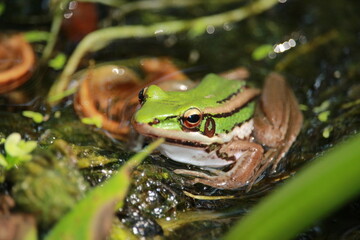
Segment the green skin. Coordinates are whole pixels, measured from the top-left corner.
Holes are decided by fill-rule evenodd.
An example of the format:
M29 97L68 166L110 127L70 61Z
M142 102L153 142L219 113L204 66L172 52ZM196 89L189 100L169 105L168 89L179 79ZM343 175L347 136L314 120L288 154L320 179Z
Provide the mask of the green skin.
M147 124L152 123L156 118L160 122L151 126L153 127L168 130L173 130L182 131L182 126L179 120L188 109L193 108L197 108L202 111L206 108L217 107L221 106L223 101L235 94L241 93L244 90L246 81L230 80L226 79L214 74L208 74L201 82L198 86L187 91L180 91L166 92L157 86L153 85L149 86L145 94L146 101L134 116L134 120L139 123ZM252 117L254 112L254 101L251 101L234 114L220 115L222 113L205 115L203 120L199 128L200 132L204 132L204 128L206 116L211 116L214 120L216 124L215 134L230 132L236 126Z

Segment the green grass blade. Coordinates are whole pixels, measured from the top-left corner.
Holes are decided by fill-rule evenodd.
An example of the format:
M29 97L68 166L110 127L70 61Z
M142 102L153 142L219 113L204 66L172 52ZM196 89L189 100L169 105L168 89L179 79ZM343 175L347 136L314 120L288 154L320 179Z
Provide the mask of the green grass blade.
M233 239L260 240L264 239L271 240L291 239L304 230L316 221L328 215L339 207L353 198L360 193L360 133L345 142L335 147L325 154L312 162L284 185L267 197L246 216L223 238L227 240Z

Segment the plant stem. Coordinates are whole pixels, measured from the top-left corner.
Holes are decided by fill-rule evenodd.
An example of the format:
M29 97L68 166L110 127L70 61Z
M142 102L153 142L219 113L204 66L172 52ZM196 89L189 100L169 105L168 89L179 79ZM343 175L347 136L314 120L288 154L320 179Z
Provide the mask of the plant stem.
M134 11L138 10L161 9L173 7L187 7L196 5L201 4L212 4L216 3L221 4L238 1L239 0L224 0L220 2L216 0L181 0L183 1L175 0L146 0L130 2L126 2L115 0L79 0L85 2L90 2L101 3L110 6L120 8L122 12L128 13Z
M67 5L70 0L63 0L57 4L54 8L54 15L49 38L45 47L41 58L41 62L42 64L47 63L47 62L51 55L55 46L62 22L63 18L63 14L65 10L60 7L60 5L67 6Z

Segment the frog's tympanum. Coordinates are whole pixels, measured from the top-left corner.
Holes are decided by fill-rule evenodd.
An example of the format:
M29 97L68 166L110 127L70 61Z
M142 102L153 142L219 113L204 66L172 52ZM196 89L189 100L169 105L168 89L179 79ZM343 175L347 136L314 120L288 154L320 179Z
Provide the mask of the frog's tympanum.
M198 86L187 91L164 91L156 85L152 85L142 90L139 94L141 107L135 114L133 118L133 125L136 130L143 135L154 138L163 137L166 141L160 148L161 153L178 162L204 167L208 173L182 169L175 170L176 173L194 176L193 183L200 183L220 189L236 189L252 183L270 166L275 170L279 162L287 152L299 133L303 119L296 99L291 89L287 86L284 78L278 74L272 72L266 80L263 90L252 88L246 85L246 81L230 80L214 74L207 75Z

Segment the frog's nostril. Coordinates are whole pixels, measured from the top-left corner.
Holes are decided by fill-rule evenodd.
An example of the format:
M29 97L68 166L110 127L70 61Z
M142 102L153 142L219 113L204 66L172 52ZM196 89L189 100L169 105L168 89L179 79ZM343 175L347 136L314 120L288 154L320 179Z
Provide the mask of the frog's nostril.
M155 125L161 122L160 121L159 119L155 118L153 121L148 123L150 126Z

